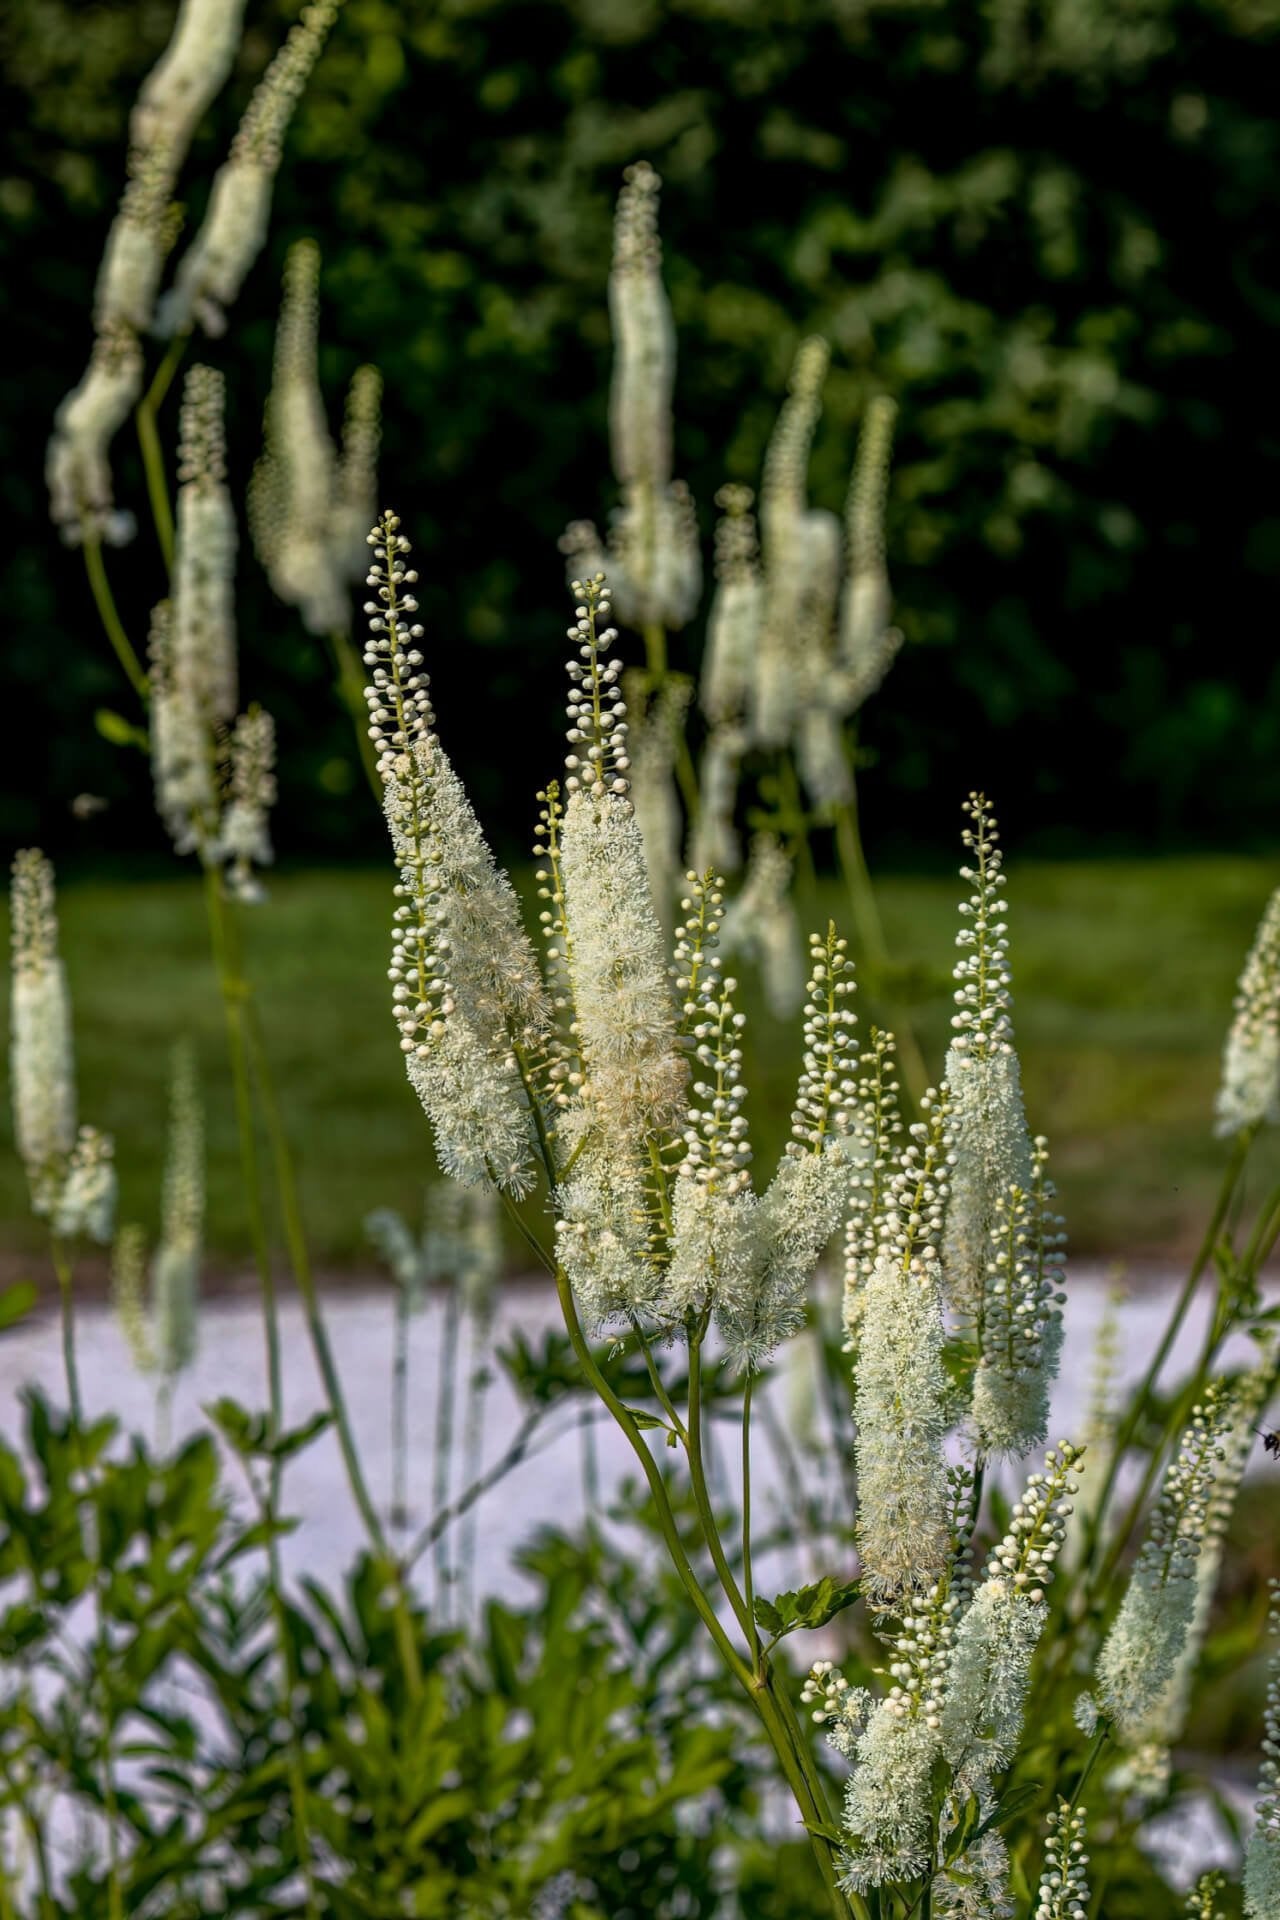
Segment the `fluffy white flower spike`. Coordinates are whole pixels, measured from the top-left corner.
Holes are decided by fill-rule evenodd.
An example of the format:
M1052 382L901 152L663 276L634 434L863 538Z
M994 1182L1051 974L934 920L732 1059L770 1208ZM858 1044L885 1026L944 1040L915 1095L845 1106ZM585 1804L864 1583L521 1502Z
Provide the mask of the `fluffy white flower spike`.
M1018 1061L1013 1042L1007 931L1002 897L1005 881L995 819L983 795L972 794L964 807L973 824L961 836L975 863L961 869L961 877L973 885L971 900L959 909L968 923L956 937L963 955L954 969L957 1011L951 1022L955 1033L947 1056L946 1079L951 1092L954 1165L943 1252L950 1303L966 1324L975 1328L981 1321L991 1239L1000 1207L1014 1187L1029 1195L1034 1181L1032 1150L1024 1113Z
M341 461L331 438L319 379L318 336L319 247L309 239L292 246L286 260L282 302L276 336L272 384L264 417L264 446L249 487L249 521L256 551L278 598L298 609L305 628L313 634L345 633L351 624L348 584L362 577L367 567L366 535L376 511L376 473L381 381L374 367L359 368L349 394Z
M120 545L133 536L133 516L115 510L109 445L142 396L143 357L135 332L123 323L113 323L97 335L88 368L79 385L60 403L47 451L45 470L52 518L66 544L77 545L85 535Z
M225 332L227 308L233 303L266 238L273 192L289 122L342 5L342 0L311 0L268 68L251 99L234 139L228 158L215 177L203 223L178 266L173 287L159 304L156 330L165 335L183 333L198 323L210 336Z
M237 540L234 509L226 481L225 384L221 373L198 364L185 377L181 410L172 615L172 665L174 677L194 702L207 726L230 721L237 710L237 667L234 610L234 574Z
M631 800L641 832L652 896L665 929L671 926L672 908L680 881L681 810L673 776L693 684L683 675L669 674L646 711L641 674L625 675L628 707L642 716L633 731L629 746Z
M394 1015L410 1079L433 1126L444 1171L468 1184L488 1178L514 1194L528 1190L533 1178L535 1139L531 1103L517 1056L526 1038L541 1033L548 1019L537 968L510 883L497 869L462 788L433 731L433 720L412 591L416 578L397 516L387 512L368 539L377 552L368 575L370 634L364 658L371 678L366 692L389 830L400 870L390 972Z
M1196 1605L1196 1561L1203 1547L1217 1462L1221 1457L1231 1407L1228 1398L1216 1384L1207 1391L1203 1404L1195 1408L1176 1457L1167 1470L1162 1491L1119 1610L1097 1660L1097 1702L1125 1742L1135 1743L1176 1673L1194 1617Z
M629 625L681 628L694 616L701 589L701 561L692 503L685 485L671 478L673 428L672 405L676 359L675 329L662 278L658 220L659 176L647 162L627 167L617 204L609 302L615 349L610 401L610 428L614 471L622 491L622 504L611 520L608 569L619 614ZM600 570L601 558L580 553L577 570L584 579Z
M1276 1646L1269 1663L1262 1749L1264 1757L1260 1768L1255 1820L1246 1842L1243 1883L1244 1909L1250 1920L1276 1920L1280 1912L1280 1645ZM1280 1581L1272 1581L1270 1623L1273 1635L1280 1637Z
M84 1237L109 1246L114 1233L117 1186L112 1138L93 1126L81 1125L52 1213L52 1231L57 1238L71 1240Z
M276 798L274 724L270 715L256 706L237 718L230 739L230 795L220 821L215 849L217 859L225 865L225 881L229 894L247 903L258 903L266 896L256 870L271 864L273 857L269 828L269 815Z
M1234 1003L1234 1016L1224 1050L1221 1082L1215 1104L1215 1133L1225 1138L1262 1123L1280 1124L1280 888L1268 902L1243 970Z
M896 406L886 395L871 399L862 424L846 508L847 570L841 598L837 650L841 674L840 703L846 713L858 709L881 685L902 643L902 634L890 625L892 605L885 555L884 522Z
M825 342L815 336L802 342L791 371L789 390L767 449L760 504L760 520L765 582L751 711L753 735L760 746L784 747L808 700L816 659L824 650L839 584L840 538L836 516L807 507L807 474L810 446L818 418L830 351Z
M52 1210L68 1159L76 1143L76 1094L70 999L59 950L53 867L37 849L19 851L13 863L11 893L12 988L11 1082L16 1143L26 1171L35 1212L46 1215Z
M948 1496L943 1444L949 1425L939 1249L948 1190L947 1105L946 1089L927 1098L924 1120L914 1125L887 1188L879 1253L861 1291L855 1397L860 1502L856 1525L866 1593L887 1605L903 1593L925 1589L939 1578L948 1558Z
M959 1793L989 1794L996 1774L1008 1766L1016 1754L1033 1656L1048 1617L1045 1593L1064 1540L1082 1451L1064 1442L1047 1453L1044 1472L1032 1474L1013 1512L1011 1529L991 1553L983 1579L956 1632L942 1717L942 1744Z
M746 486L726 485L715 495L722 512L715 534L717 587L709 610L699 699L702 710L713 726L742 721L750 697L763 600L763 582L759 567L756 525L751 509L754 494Z

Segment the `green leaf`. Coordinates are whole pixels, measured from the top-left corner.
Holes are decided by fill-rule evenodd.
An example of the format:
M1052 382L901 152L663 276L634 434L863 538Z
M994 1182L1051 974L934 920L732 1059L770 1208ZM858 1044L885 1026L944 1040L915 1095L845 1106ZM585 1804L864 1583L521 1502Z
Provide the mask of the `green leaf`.
M835 1829L820 1822L803 1821L805 1829L810 1833L829 1842L833 1846L842 1850L846 1848L848 1843L847 1836Z
M773 1635L783 1635L799 1629L813 1630L822 1626L852 1603L858 1594L858 1582L839 1581L833 1576L828 1575L796 1591L788 1591L778 1595L772 1603L761 1600L755 1602L755 1618Z
M649 1430L667 1427L667 1421L644 1410L633 1406L626 1406L624 1410L641 1430Z
M1009 1789L1001 1796L992 1812L973 1833L973 1839L977 1840L990 1830L1004 1826L1039 1797L1042 1791L1040 1783L1025 1783Z
M963 1854L973 1838L980 1819L980 1806L976 1795L970 1795L964 1804L959 1821L947 1838L944 1857L945 1864L951 1863Z
M757 1597L754 1602L753 1612L757 1623L772 1635L779 1636L786 1632L787 1628L777 1607L762 1597Z
M0 1330L7 1328L25 1316L35 1304L37 1296L36 1286L30 1280L22 1280L8 1287L0 1295Z
M108 708L100 708L95 711L94 720L96 729L100 735L111 744L120 747L133 747L149 753L149 741L146 732L134 725L118 712Z

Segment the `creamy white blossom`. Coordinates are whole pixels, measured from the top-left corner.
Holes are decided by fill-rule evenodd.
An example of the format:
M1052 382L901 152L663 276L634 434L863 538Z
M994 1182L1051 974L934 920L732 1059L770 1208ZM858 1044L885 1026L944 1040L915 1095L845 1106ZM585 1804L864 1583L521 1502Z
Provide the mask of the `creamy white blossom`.
M1215 1133L1226 1137L1262 1123L1280 1124L1280 888L1269 899L1240 978L1234 1004L1234 1016L1224 1049L1221 1080L1215 1104Z
M268 819L276 798L274 724L270 715L256 706L237 718L230 739L230 792L219 823L214 853L223 866L228 893L244 902L255 903L265 897L257 870L272 863L273 855Z
M26 1172L36 1213L48 1214L53 1208L68 1159L76 1144L76 1088L69 991L59 949L53 867L37 849L19 851L13 862L10 902L12 957L11 990L11 1080L15 1141Z
M50 1216L53 1235L62 1239L88 1238L104 1245L110 1245L114 1233L117 1186L112 1138L93 1126L81 1125Z
M776 748L786 745L809 694L813 646L825 638L823 611L833 605L839 577L839 528L833 516L810 509L807 503L807 468L829 357L826 341L813 337L801 343L792 368L788 393L767 449L760 501L760 525L764 570L764 593L751 704L752 731L757 744Z
M1196 1611L1196 1562L1203 1545L1216 1461L1221 1453L1229 1406L1220 1389L1211 1387L1183 1433L1178 1454L1167 1470L1162 1491L1119 1610L1098 1657L1096 1669L1098 1705L1124 1741L1136 1741L1176 1673Z
M376 511L376 465L379 431L381 380L375 367L358 368L348 398L341 457L332 442L319 377L318 344L319 249L312 240L296 242L287 256L271 386L264 418L264 445L249 488L249 521L257 554L278 597L298 609L305 627L313 634L346 633L350 623L349 582L362 578L367 566L366 533Z
M1244 1909L1250 1920L1276 1920L1280 1912L1280 1645L1273 1651L1269 1662L1260 1771L1254 1821L1246 1841L1243 1880ZM1280 1636L1280 1582L1272 1580L1270 1624L1273 1636Z
M275 179L282 159L283 144L293 112L341 7L342 0L311 0L271 63L255 91L231 145L229 156L216 174L202 225L179 263L173 287L159 302L156 329L165 336L183 332L197 324L212 336L225 332L227 308L233 303L266 238Z
M523 1035L546 1019L536 965L509 882L497 870L463 790L433 732L433 718L414 613L416 572L407 564L410 544L388 512L368 539L378 550L368 577L370 633L364 658L371 677L366 693L384 793L384 808L399 868L389 980L408 1075L434 1128L438 1157L447 1174L471 1184L490 1177L510 1192L523 1192L532 1184L535 1147L530 1099L516 1054Z
M197 688L188 673L175 673L172 633L172 604L166 599L153 610L148 649L149 668L151 765L157 811L179 854L187 854L210 842L216 830L217 806L214 747Z
M925 1120L914 1125L888 1186L880 1251L862 1288L854 1394L859 1482L857 1533L865 1591L880 1601L929 1586L941 1576L948 1552L946 1467L942 1449L948 1426L948 1383L942 1359L944 1340L939 1246L947 1194L946 1089L928 1101Z
M611 449L615 475L621 485L661 490L671 479L672 411L676 356L675 328L661 273L661 246L658 227L659 176L647 162L640 162L626 169L615 216L613 261L609 282L609 306L614 339L614 355L610 402Z
M113 545L129 540L134 530L132 516L115 509L109 449L114 436L132 412L142 394L143 357L135 332L123 322L108 326L96 337L90 363L80 383L59 405L47 451L45 471L52 518L67 544L77 544L86 533Z
M947 1056L946 1077L951 1092L954 1165L943 1252L950 1303L966 1323L975 1327L981 1318L990 1242L999 1206L1014 1186L1029 1194L1033 1183L1032 1147L1026 1124L1012 1024L1007 930L1002 897L1005 882L995 820L983 795L972 794L964 807L973 824L962 837L976 864L961 869L961 877L973 885L971 900L959 909L968 923L956 937L963 954L954 969L956 1013L951 1021L955 1034Z
M715 536L717 586L709 608L699 698L702 711L713 726L742 719L750 698L763 601L763 582L759 567L756 524L751 510L753 495L748 487L726 484L715 497L722 510Z
M222 374L198 364L185 377L181 415L172 606L172 674L197 707L207 725L231 720L237 709L237 675L234 600L234 574L237 540L235 513L226 479L225 386Z
M902 643L902 634L891 626L892 603L885 557L884 517L896 407L887 396L872 397L862 424L846 507L847 568L841 595L836 652L840 671L839 703L843 712L853 712L878 690Z
M643 841L629 796L626 709L619 688L621 663L601 653L617 636L606 624L611 605L602 582L584 582L571 637L578 655L570 661L569 744L561 854L573 997L589 1097L599 1125L637 1146L654 1130L675 1124L681 1110L688 1071L676 1041L676 1022L661 925L651 893Z
M1013 1512L1010 1529L991 1553L984 1577L959 1624L952 1649L941 1728L943 1750L961 1795L989 1793L995 1775L1009 1766L1017 1752L1033 1657L1049 1615L1045 1594L1064 1540L1080 1453L1065 1441L1047 1453L1044 1472L1032 1474Z

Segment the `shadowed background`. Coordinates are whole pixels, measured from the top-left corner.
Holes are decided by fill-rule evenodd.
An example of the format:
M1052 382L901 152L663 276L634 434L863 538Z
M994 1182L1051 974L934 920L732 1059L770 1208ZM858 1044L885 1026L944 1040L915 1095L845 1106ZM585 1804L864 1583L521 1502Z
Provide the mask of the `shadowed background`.
M349 0L291 129L270 240L221 341L197 349L229 374L233 473L242 487L256 454L284 251L304 233L322 244L322 366L335 423L350 369L374 357L386 378L383 490L413 533L441 728L504 855L523 857L539 786L557 761L565 601L556 537L569 518L608 512L606 271L619 170L642 154L662 171L666 271L679 331L676 470L693 485L709 561L712 494L726 478L754 482L797 340L820 329L834 348L811 478L816 502L838 508L865 398L883 388L901 404L888 542L905 650L862 726L864 827L873 871L903 874L885 901L934 1048L943 1038L952 905L961 795L977 784L994 794L1013 854L1048 863L1013 875L1015 969L1034 1120L1058 1140L1071 1225L1093 1246L1164 1246L1189 1232L1218 1156L1206 1137L1215 1060L1242 951L1271 884L1280 823L1280 677L1273 640L1280 555L1280 415L1274 378L1280 132L1273 113L1280 0L991 0L991 5L720 0L405 5ZM0 368L0 457L10 710L0 808L6 845L39 839L59 861L86 1085L96 1117L119 1133L124 1180L152 1181L161 1132L163 1047L177 1026L211 1018L194 890L173 885L141 758L102 737L95 715L132 712L98 631L79 556L57 547L45 514L40 462L53 408L84 367L95 269L121 183L128 105L169 34L171 6L11 0L0 34L5 73L0 249L8 351ZM282 1073L317 1086L297 1104L322 1246L350 1252L360 1204L404 1199L425 1157L425 1136L380 1021L385 872L333 875L331 863L384 861L325 653L271 597L245 540L239 582L243 685L277 715L283 757L276 837L285 865L329 864L283 878L260 933ZM234 79L200 131L184 179L191 227L254 81L296 10L255 0ZM144 521L137 542L109 561L125 619L140 643L160 572L129 433L118 441L118 488ZM696 668L701 622L672 642L673 665ZM779 1097L795 1056L790 1032L776 1051ZM109 802L88 821L70 810L82 792ZM1229 853L1147 866L1134 856Z

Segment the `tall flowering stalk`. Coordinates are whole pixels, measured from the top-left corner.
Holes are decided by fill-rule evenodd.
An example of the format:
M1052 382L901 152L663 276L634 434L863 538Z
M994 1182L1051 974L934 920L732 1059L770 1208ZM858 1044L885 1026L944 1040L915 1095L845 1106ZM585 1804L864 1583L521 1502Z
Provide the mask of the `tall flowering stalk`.
M1234 1018L1225 1044L1220 1085L1215 1104L1215 1132L1222 1137L1235 1136L1262 1123L1280 1123L1280 888L1270 898L1241 975L1234 1005Z
M1280 1648L1275 1649L1269 1660L1262 1746L1263 1758L1259 1774L1255 1818L1246 1842L1244 1866L1244 1909L1250 1920L1273 1920L1280 1911ZM1280 1637L1280 1581L1272 1581L1270 1623L1273 1636Z

